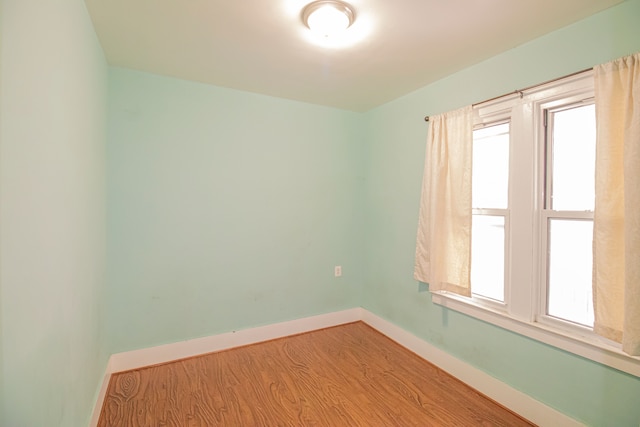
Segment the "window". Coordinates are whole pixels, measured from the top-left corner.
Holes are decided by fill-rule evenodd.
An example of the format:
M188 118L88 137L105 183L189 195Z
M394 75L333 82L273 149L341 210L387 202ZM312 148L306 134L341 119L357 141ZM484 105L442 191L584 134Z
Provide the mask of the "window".
M592 297L592 251L595 178L595 107L593 103L585 105L567 105L543 111L545 119L544 172L540 174L544 181L544 193L543 208L540 213L543 238L542 247L547 254L542 260L542 267L546 275L546 284L543 288L544 311L541 315L592 328L594 320Z
M435 291L431 298L437 303L628 372L640 375L640 364L622 353L618 344L598 337L593 331L592 274L592 250L595 160L595 113L592 72L584 73L538 87L520 96L516 94L475 106L476 116L473 137L471 269L471 298Z
M509 128L508 122L477 129L473 133L472 206L472 254L471 273L472 293L477 297L500 303L504 303L505 275L505 227L508 223Z

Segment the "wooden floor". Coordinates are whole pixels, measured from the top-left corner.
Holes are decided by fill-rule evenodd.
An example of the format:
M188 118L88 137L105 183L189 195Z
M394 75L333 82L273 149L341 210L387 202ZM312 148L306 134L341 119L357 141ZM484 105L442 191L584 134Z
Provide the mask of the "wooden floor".
M98 426L128 427L287 426L527 426L533 425L475 391L361 322L336 327L113 375L110 382Z

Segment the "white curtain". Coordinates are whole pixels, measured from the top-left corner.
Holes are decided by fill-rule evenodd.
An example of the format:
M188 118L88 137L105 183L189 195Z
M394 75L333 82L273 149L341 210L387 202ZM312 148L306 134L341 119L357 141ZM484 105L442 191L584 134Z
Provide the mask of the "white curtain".
M468 106L452 112L430 117L420 208L414 275L416 280L429 284L431 291L448 291L467 296L471 296L470 281L471 236L471 194L473 126L472 107Z
M605 337L622 343L623 351L631 355L640 355L640 52L594 68L595 74L596 118L597 127L596 164L596 199L594 215L594 239L593 288L595 320L594 331Z

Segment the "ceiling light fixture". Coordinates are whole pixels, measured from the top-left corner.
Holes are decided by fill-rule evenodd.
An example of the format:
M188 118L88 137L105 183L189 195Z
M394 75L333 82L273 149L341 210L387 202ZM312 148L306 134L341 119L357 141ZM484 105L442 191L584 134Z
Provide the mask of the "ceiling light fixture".
M351 6L341 1L333 0L317 0L307 5L302 12L302 19L305 25L313 32L324 37L329 38L341 33L353 24L355 17L355 12Z

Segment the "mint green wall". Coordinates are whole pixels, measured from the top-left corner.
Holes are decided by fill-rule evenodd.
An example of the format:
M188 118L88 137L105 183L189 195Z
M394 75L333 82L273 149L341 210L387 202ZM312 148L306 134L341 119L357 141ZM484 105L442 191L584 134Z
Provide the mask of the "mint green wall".
M105 166L107 67L83 0L4 0L1 6L0 125L0 337L2 341L0 425L9 427L62 426L76 427L88 425L97 386L103 375L107 356L101 316L105 263Z
M314 315L359 306L362 274L361 238L363 183L362 170L361 115L354 113L127 70L112 68L110 74L108 149L108 241L109 323L111 351L117 352ZM333 278L334 264L343 266L343 278Z
M509 384L590 425L639 425L640 380L434 305L411 277L426 132L423 115L443 112L640 50L640 0L629 0L619 6L490 59L363 115L121 69L108 70L82 0L0 0L0 426L86 426L107 354L354 307L361 305ZM344 277L333 279L333 265L343 265ZM108 177L105 207L105 139ZM105 223L109 231L105 250Z
M640 50L640 1L633 0L480 63L365 114L368 152L365 173L367 184L365 207L366 215L366 245L364 307L497 378L549 405L589 425L598 426L638 426L640 422L640 379L594 363L432 304L428 292L419 292L419 286L412 277L419 198L424 159L427 125L422 119L425 115L443 112L589 67Z
M4 410L4 363L3 334L3 329L2 300L3 302L2 293L2 286L0 280L0 423L2 423ZM2 137L3 114L2 107L2 93L3 81L2 77L3 71L3 55L2 53L3 45L2 41L3 37L3 10L4 0L0 0L0 153L1 155ZM0 255L0 272L2 268L1 261L1 252ZM0 228L0 237L1 235L1 226Z

